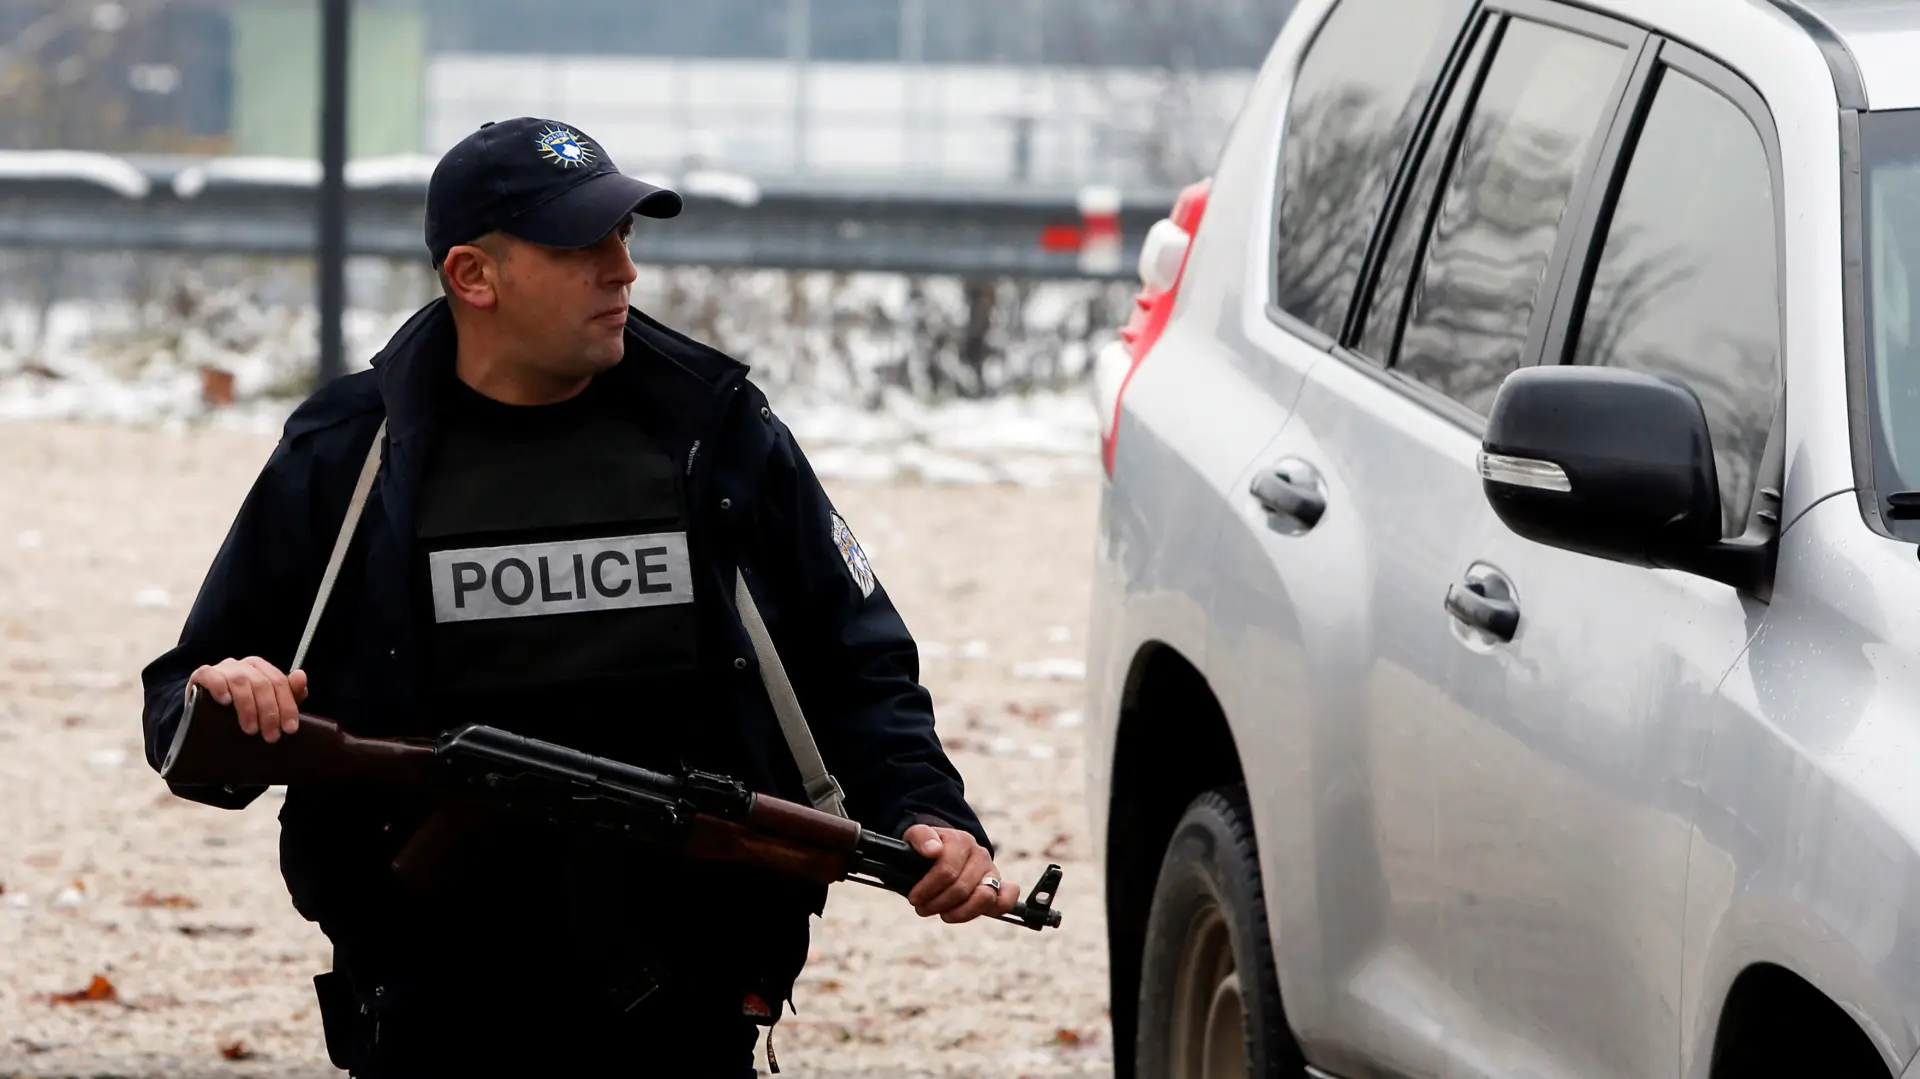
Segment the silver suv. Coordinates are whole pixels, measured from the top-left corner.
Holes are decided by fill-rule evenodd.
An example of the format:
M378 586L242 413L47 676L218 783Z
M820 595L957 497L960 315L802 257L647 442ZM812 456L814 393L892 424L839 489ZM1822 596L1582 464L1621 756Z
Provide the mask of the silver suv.
M1095 373L1106 438L1089 664L1091 810L1105 873L1118 1075L1639 1079L1920 1074L1920 322L1920 4L1879 0L1301 0L1273 49L1211 177L1188 190L1142 250L1140 311Z

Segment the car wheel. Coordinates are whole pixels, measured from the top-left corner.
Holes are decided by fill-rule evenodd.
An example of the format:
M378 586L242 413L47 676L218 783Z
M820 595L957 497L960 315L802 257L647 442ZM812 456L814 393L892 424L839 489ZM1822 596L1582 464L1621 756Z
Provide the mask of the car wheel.
M1284 1017L1269 934L1252 821L1243 785L1204 793L1192 802L1175 829L1163 860L1148 918L1140 990L1136 1072L1145 1079L1302 1079L1306 1066Z

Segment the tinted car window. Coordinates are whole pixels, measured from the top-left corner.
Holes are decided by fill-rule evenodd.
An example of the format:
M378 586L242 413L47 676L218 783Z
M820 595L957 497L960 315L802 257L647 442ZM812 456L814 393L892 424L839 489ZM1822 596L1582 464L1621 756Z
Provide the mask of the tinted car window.
M1635 149L1606 236L1575 347L1574 362L1604 364L1678 377L1692 387L1703 405L1712 437L1727 535L1743 532L1777 400L1781 349L1774 202L1770 168L1764 144L1747 115L1729 99L1684 73L1665 70Z
M1333 337L1338 335L1357 281L1368 241L1398 159L1430 91L1434 63L1454 39L1469 5L1468 0L1342 0L1323 24L1302 65L1293 90L1283 142L1280 209L1277 229L1275 302L1282 309Z
M1451 160L1453 141L1475 87L1489 47L1491 34L1480 33L1471 53L1453 85L1418 168L1382 260L1356 351L1383 364L1392 360L1413 270L1422 252L1431 207Z
M1623 47L1569 31L1515 19L1507 25L1461 140L1461 148L1440 203L1395 363L1402 372L1484 415L1505 375L1519 366L1537 296L1577 177L1614 99L1613 89L1628 60Z
M1860 119L1862 158L1862 252L1865 264L1864 324L1855 328L1866 343L1870 366L1866 380L1869 430L1874 440L1874 485L1882 500L1883 521L1902 537L1912 538L1920 523L1889 513L1888 495L1920 490L1920 109L1865 112Z

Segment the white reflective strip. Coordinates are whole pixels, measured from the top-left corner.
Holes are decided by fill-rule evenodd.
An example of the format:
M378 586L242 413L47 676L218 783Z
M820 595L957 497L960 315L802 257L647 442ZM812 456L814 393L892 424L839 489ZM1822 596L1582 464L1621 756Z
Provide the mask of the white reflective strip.
M1550 462L1482 452L1479 456L1479 470L1485 480L1511 485L1560 492L1571 492L1570 480L1560 466Z
M431 552L429 561L436 622L443 623L691 603L694 597L685 533L655 534Z

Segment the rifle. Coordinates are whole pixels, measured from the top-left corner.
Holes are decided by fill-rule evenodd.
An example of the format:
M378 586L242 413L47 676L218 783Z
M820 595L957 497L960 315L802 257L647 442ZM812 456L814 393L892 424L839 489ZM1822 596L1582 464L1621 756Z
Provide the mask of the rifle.
M411 837L392 863L402 879L419 886L462 829L489 812L532 814L561 823L615 830L645 844L679 850L685 857L750 865L818 884L852 881L907 895L934 863L903 841L867 830L855 821L750 790L737 780L689 769L669 775L480 724L463 724L430 740L365 737L346 731L335 720L301 713L298 731L273 744L240 730L236 712L195 684L160 770L162 778L181 785L256 786L362 783L440 794L448 799ZM1036 931L1061 925L1061 914L1052 906L1062 874L1054 863L1012 911L995 917Z

